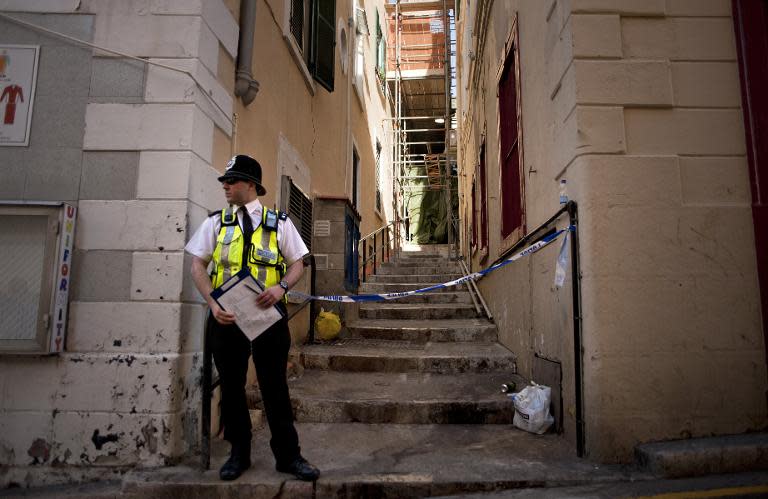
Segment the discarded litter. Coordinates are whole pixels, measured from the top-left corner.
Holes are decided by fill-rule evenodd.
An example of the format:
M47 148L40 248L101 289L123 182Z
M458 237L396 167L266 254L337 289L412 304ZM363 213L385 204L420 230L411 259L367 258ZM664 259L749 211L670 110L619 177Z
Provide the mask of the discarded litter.
M335 339L339 334L341 327L340 317L336 314L322 309L318 315L315 322L315 331L320 339L328 341Z
M508 393L508 395L513 402L515 409L515 414L513 420L514 426L525 431L537 434L543 434L553 425L554 419L550 413L551 388L547 386L541 385L532 382L518 393Z
M505 383L501 385L501 393L504 393L511 394L515 391L516 387L516 383L514 381L510 381L512 382Z

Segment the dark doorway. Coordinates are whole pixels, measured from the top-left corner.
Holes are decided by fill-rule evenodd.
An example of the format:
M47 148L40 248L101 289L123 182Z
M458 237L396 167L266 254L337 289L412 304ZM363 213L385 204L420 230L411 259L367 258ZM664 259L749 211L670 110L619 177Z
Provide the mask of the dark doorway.
M732 0L732 4L738 55L746 136L748 161L751 187L753 216L758 272L761 294L761 302L767 361L768 359L768 28L768 0Z

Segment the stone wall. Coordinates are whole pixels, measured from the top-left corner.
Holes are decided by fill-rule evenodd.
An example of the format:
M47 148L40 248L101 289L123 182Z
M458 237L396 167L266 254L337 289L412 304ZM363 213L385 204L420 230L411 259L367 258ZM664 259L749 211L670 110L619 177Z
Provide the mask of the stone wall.
M0 19L0 43L41 44L40 64L29 148L1 148L0 198L20 201L49 200L72 202L79 206L66 352L54 357L25 356L3 357L0 366L0 463L4 470L0 483L35 484L100 477L130 466L161 466L194 456L199 443L199 382L203 306L189 279L183 248L189 234L220 201L212 162L214 130L226 136L232 134L232 97L217 77L220 57L236 57L238 24L223 2L64 1L0 2L0 9L31 23L108 48L188 71L183 73L98 51Z
M678 0L638 1L560 0L553 2L492 2L484 48L476 62L464 58L460 70L463 133L460 159L467 176L464 185L464 216L470 216L469 195L481 137L485 131L488 160L489 224L491 228L488 261L473 256L473 268L485 267L501 253L503 246L499 236L496 77L512 20L518 15L526 222L529 230L546 220L558 207L558 180L567 179L568 195L579 204L584 338L584 386L587 452L590 457L609 462L630 460L633 446L639 442L755 430L766 427L766 370L738 73L730 2L724 0L690 1ZM565 435L573 441L575 424L570 291L553 288L555 251L550 249L482 281L481 287L499 324L501 341L518 354L522 374L532 376L534 355L562 362ZM465 71L481 63L481 91L471 90ZM476 43L471 30L462 29L464 43ZM474 23L475 11L469 10L462 22Z

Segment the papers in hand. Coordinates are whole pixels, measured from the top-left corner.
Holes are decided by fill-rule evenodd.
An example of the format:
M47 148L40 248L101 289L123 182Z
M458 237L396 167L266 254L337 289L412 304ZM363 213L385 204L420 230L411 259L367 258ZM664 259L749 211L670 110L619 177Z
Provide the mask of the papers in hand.
M250 340L253 340L283 317L283 312L275 306L263 308L256 303L256 298L263 290L262 286L250 273L246 267L218 287L210 294L223 309L235 315L235 322Z

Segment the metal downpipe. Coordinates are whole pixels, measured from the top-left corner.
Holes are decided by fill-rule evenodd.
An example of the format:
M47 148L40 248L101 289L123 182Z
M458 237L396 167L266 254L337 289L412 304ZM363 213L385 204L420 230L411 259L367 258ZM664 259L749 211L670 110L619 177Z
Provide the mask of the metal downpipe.
M241 98L244 105L247 106L254 100L259 90L259 83L253 78L252 71L252 64L254 41L256 10L256 0L241 0L238 51L235 87L235 95Z

